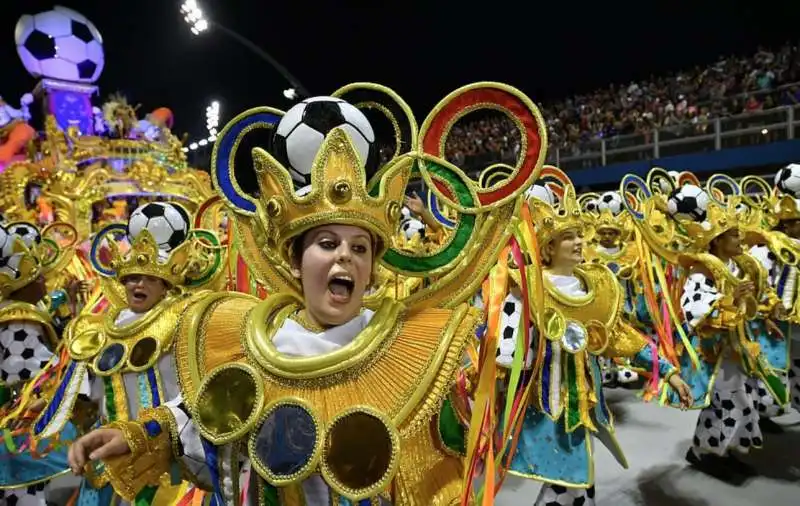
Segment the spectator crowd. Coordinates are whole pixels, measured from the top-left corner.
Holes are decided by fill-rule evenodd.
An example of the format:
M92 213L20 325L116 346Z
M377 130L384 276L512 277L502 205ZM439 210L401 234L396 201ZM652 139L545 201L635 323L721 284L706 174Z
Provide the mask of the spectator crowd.
M723 57L712 65L623 85L614 85L588 94L571 97L559 102L539 105L549 128L550 147L559 149L562 158L598 150L597 139L612 139L631 134L640 134L647 143L654 129L679 137L706 133L711 119L770 109L775 107L800 104L800 54L796 45L786 45L775 52L762 48L749 57ZM516 127L507 117L498 113L466 118L454 126L446 142L446 155L449 160L465 168L482 168L488 163L500 161L511 162L516 159L520 146L520 134Z

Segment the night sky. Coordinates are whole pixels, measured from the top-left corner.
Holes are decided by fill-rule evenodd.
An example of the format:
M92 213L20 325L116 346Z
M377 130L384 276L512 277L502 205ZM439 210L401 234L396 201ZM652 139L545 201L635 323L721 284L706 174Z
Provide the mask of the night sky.
M374 81L394 88L410 103L420 121L440 98L459 86L478 80L500 80L521 88L537 102L553 100L608 84L711 62L723 54L753 52L760 43L775 46L797 35L800 1L622 1L588 2L416 1L334 1L322 2L250 0L199 1L209 17L257 43L289 69L314 94L327 94L342 85L359 80ZM60 3L81 12L93 21L105 38L106 67L99 83L102 97L121 90L145 112L164 105L174 109L177 133L189 132L192 138L205 134L205 107L213 98L222 102L222 122L250 106L269 105L286 110L291 104L281 96L288 84L266 63L233 40L212 29L197 38L191 35L179 12L179 0L87 1L64 1ZM16 106L20 95L36 85L17 59L12 33L19 15L50 9L54 2L32 0L5 2L0 29L0 60L4 65L0 93Z

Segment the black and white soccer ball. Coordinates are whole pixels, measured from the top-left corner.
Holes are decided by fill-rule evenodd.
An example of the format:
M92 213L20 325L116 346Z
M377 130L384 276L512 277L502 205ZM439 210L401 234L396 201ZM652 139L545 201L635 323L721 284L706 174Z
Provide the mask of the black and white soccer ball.
M781 169L776 173L775 180L775 185L782 193L787 194L795 198L800 198L800 164L791 163Z
M705 221L707 214L707 210L710 200L708 194L701 188L695 185L690 184L686 184L675 190L670 195L667 203L667 207L670 215L674 218L680 220L689 220L697 222L701 222Z
M602 211L606 210L610 211L612 215L617 215L621 213L623 209L623 202L618 192L610 191L602 194L599 199L598 204L598 209Z
M554 192L542 182L536 182L528 188L525 192L526 199L535 198L551 206L555 206L557 202L557 198Z
M583 207L583 212L593 213L597 213L599 210L599 199L590 199L585 201Z
M402 220L400 224L400 231L405 235L406 240L411 240L415 235L419 235L423 239L425 235L425 225L420 221L414 218L407 218L409 219Z
M342 127L349 135L369 178L376 172L379 160L378 148L375 144L375 135L371 125L365 115L358 108L338 98L322 96L307 99L295 105L287 111L279 123L272 138L272 153L289 171L297 186L309 185L312 165L326 135L336 127Z
M20 275L19 270L19 266L21 259L21 254L14 254L13 251L14 238L4 227L0 226L0 274L7 276L11 279L17 279Z
M41 236L37 227L31 223L23 222L18 222L7 225L6 229L11 236L19 237L25 245L29 248L41 242Z
M139 207L132 212L128 224L128 234L132 241L144 230L148 231L153 237L161 250L168 252L180 245L188 237L190 220L188 214L181 206L164 202L152 202Z
M104 55L102 37L93 23L80 13L64 7L56 6L51 10L32 15L24 15L18 20L15 30L15 38L18 54L27 71L34 77L45 77L76 82L93 83L100 77L104 66Z

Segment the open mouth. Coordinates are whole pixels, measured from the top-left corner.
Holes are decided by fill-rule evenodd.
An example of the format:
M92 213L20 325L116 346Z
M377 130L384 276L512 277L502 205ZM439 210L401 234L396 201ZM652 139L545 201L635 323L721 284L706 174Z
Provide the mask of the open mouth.
M138 291L134 291L132 295L135 302L144 303L147 299L147 294L144 292L140 291L136 290Z
M336 274L329 279L328 286L328 290L334 302L341 303L345 303L349 302L351 296L355 285L353 278L347 274Z

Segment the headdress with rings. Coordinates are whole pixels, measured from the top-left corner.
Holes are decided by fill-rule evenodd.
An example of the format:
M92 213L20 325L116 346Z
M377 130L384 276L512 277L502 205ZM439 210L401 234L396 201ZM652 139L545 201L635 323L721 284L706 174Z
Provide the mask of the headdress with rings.
M558 196L558 201L555 206L536 198L530 198L526 201L531 208L531 215L539 243L544 246L559 234L567 230L576 230L584 233L587 229L587 221L576 195L575 189L569 177L559 169L548 165L542 172L542 176L552 180L547 182Z
M445 301L453 306L467 299L488 271L508 235L506 226L513 215L517 196L536 178L544 160L547 133L542 116L534 104L518 90L498 83L478 83L458 89L440 102L419 129L409 107L394 91L374 83L355 83L331 93L333 98L345 100L375 120L386 121L394 132L394 156L374 173L368 173L348 131L339 127L328 132L309 168L310 187L302 197L294 190L289 168L278 161L277 155L260 148L253 151L260 192L258 199L242 191L234 175L234 159L244 136L256 128L276 129L285 113L269 107L254 108L236 117L220 132L212 157L212 172L217 188L232 212L231 221L236 247L255 277L269 291L301 295L300 286L290 271L289 247L293 238L314 227L332 222L362 226L380 240L376 257L388 270L407 276L438 279L406 299L406 304L433 307ZM521 132L520 156L515 165L506 165L510 176L487 188L445 159L445 143L450 130L460 118L480 108L503 112ZM390 239L397 231L404 192L410 178L421 178L437 204L447 208L456 216L447 222L449 241L421 253L393 248ZM476 244L493 244L491 248L472 248Z
M691 182L676 181L662 169L655 168L648 174L647 181L633 174L626 175L620 182L620 193L626 196L622 201L650 246L656 249L661 257L676 262L678 254L706 252L713 239L731 229L740 227L743 217L737 214L737 208L742 202L741 191L734 179L722 174L715 174L708 181L704 189ZM682 196L691 193L694 208L686 210L677 208L683 204ZM671 191L664 192L664 185L670 185Z
M0 300L5 299L10 294L24 287L40 276L44 275L64 264L77 238L75 228L66 223L58 222L51 224L40 231L36 225L26 222L10 222L0 226Z
M99 231L92 242L90 253L90 260L94 269L104 277L120 281L131 275L144 275L159 278L173 286L190 287L202 285L219 273L222 260L222 253L219 241L215 232L201 229L192 229L188 213L177 203L155 202L141 206L132 213L128 224L111 224ZM147 206L159 206L172 221L168 226L165 216L147 218ZM141 226L135 227L133 221L143 217Z

